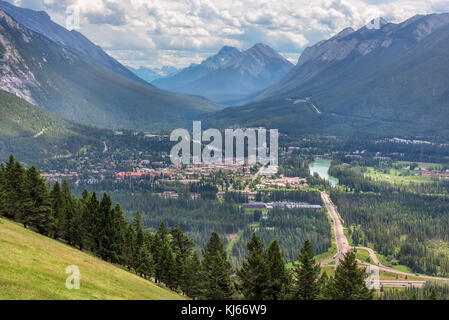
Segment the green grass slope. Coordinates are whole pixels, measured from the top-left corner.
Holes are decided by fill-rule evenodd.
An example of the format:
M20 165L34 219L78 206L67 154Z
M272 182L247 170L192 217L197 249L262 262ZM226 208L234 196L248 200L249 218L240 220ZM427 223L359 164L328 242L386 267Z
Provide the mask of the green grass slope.
M0 299L85 299L119 299L172 300L183 299L177 294L157 286L153 283L106 262L54 240L25 229L19 225L4 219L0 219ZM65 273L66 267L70 265L78 265L81 274L79 290L68 290L65 285L66 279L69 275Z

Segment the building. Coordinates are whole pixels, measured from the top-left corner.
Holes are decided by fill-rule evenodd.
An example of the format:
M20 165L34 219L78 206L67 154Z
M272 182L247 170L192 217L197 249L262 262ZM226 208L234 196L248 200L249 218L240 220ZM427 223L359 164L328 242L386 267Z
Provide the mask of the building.
M264 203L260 202L254 202L250 203L247 203L242 205L243 208L248 209L266 209L267 207L268 206Z

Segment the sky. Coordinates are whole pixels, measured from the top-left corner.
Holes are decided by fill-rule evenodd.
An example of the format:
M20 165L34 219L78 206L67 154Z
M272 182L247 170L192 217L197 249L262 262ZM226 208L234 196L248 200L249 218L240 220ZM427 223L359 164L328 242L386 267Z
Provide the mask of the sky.
M423 14L449 12L449 0L441 0L9 0L12 4L37 10L45 10L56 22L66 27L68 19L68 13L79 12L79 31L123 64L134 67L159 68L163 66L170 66L181 68L200 61L216 52L225 45L235 46L243 51L260 42L269 45L295 64L305 48L330 37L347 27L360 28L375 18L382 17L391 22L398 23L417 14Z

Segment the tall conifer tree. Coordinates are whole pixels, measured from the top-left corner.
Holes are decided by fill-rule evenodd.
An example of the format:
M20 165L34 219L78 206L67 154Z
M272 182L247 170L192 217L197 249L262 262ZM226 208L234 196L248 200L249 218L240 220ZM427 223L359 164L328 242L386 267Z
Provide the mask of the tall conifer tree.
M248 250L248 254L241 268L237 273L240 282L238 286L239 289L243 294L246 299L257 300L261 300L266 299L268 294L269 280L270 279L269 270L265 257L264 246L255 233L254 233L247 245Z
M281 300L286 298L290 290L291 282L291 276L285 266L285 263L282 252L277 241L275 239L269 246L266 252L266 258L269 271L269 281L268 286L267 299L272 300Z
M365 281L366 281L367 275L364 268L360 268L359 269L355 254L352 250L345 253L343 259L338 266L335 273L334 279L331 283L330 298L334 300L369 300L373 299L373 292L367 288Z
M214 232L211 237L205 249L203 249L203 264L202 262L204 276L205 280L203 286L202 298L212 300L225 299L230 299L233 293L231 279L230 280L231 267L226 255L223 245L218 234Z
M294 284L293 293L293 298L301 300L313 300L317 299L319 292L319 287L317 282L320 272L320 268L319 264L316 264L315 261L309 240L306 240L303 247L300 250L299 259L299 264L294 267L293 276L295 280Z

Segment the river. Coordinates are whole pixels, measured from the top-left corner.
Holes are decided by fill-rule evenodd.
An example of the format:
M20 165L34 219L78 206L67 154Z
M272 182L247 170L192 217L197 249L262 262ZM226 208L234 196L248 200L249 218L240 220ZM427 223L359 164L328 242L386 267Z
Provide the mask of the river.
M312 163L310 167L310 171L311 175L314 175L314 173L317 173L321 178L330 182L331 186L335 187L338 183L338 178L333 177L328 174L329 169L331 164L331 160L317 159Z

